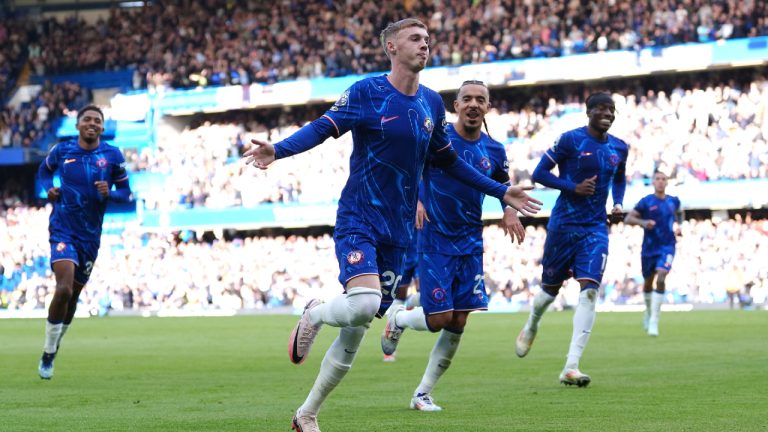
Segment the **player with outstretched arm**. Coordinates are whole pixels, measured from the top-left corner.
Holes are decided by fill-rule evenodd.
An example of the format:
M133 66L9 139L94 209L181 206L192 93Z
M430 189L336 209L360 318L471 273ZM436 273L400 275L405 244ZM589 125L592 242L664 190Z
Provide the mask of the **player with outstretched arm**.
M305 360L320 328L325 325L340 327L340 333L326 353L313 388L293 418L292 429L303 432L318 431L317 415L322 403L350 369L362 339L374 316L383 314L391 303L391 292L401 279L406 247L411 243L417 202L418 184L428 153L436 164L451 174L526 214L537 213L540 202L525 194L526 188L505 186L480 174L456 155L445 130L445 109L440 94L419 84L419 73L428 61L430 39L425 25L416 19L408 18L389 25L382 31L380 41L391 61L391 73L361 80L352 85L325 114L274 146L269 143L253 140L253 147L244 154L246 161L263 170L276 160L309 150L332 136L339 137L348 131L352 131L353 149L350 159L350 175L339 199L334 238L340 272L339 279L345 292L325 303L311 299L289 339L289 358L297 365Z
M421 306L407 311L401 306L391 311L381 339L382 349L386 355L394 352L405 329L439 333L422 379L412 396L409 408L422 411L441 411L441 407L434 402L431 392L440 378L448 369L458 349L470 312L488 309L488 297L484 283L482 207L485 195L458 181L439 168L427 164L418 193L426 211L417 215L419 268L421 277ZM486 114L490 108L489 92L483 81L464 81L459 89L454 104L459 121L448 126L448 133L454 148L461 158L482 174L501 183L509 183L509 168L505 147L482 131ZM503 210L502 228L520 243L525 238L525 232L515 210L502 204Z

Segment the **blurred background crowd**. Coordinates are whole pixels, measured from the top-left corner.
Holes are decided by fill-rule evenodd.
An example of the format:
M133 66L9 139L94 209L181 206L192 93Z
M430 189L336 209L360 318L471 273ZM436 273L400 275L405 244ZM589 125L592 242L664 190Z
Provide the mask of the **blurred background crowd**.
M127 229L118 235L105 235L89 286L80 297L88 311L105 314L108 309L154 311L179 309L188 311L258 309L286 306L299 309L311 298L330 298L341 291L333 243L330 233L315 235L286 234L219 239L192 232L152 234ZM765 306L768 293L768 221L737 217L733 219L688 220L682 224L682 233L672 271L667 279L667 301L671 303L723 303L732 300L736 306ZM0 240L4 246L0 259L0 307L15 310L42 309L53 294L54 285L49 266L49 247L46 226L49 209L20 206L5 209L0 222ZM526 238L523 245L514 245L496 224L485 227L485 279L491 300L491 311L517 311L526 306L541 284L541 259L546 232L543 226L532 224L526 227ZM640 263L641 228L619 224L611 227L609 257L599 303L605 305L642 304L642 279ZM572 281L561 294L558 307L569 307L578 295L578 284Z
M299 78L330 77L388 70L389 63L378 43L378 34L387 24L409 16L423 16L434 41L431 62L433 66L479 63L516 58L548 57L622 49L627 50L764 35L768 34L765 2L750 0L641 0L545 1L513 0L468 1L454 0L385 2L308 0L303 2L239 0L160 0L137 9L112 9L107 17L92 23L77 18L10 21L0 25L1 64L7 65L0 73L0 89L22 57L30 60L32 72L41 75L88 70L112 70L132 67L136 69L135 87L164 86L176 88L267 82Z
M164 130L156 148L147 148L128 156L128 163L135 172L173 173L162 188L157 188L143 195L147 208L170 209L177 207L250 207L266 202L329 203L337 198L348 175L348 160L352 149L350 133L314 149L305 156L281 161L267 172L248 168L239 158L252 139L277 141L295 132L300 126L322 115L321 107L271 111L256 119L247 112L237 112L205 117L179 130ZM692 87L684 87L683 78L671 83L668 91L641 87L616 89L614 94L618 114L611 133L625 140L631 147L627 164L629 180L643 182L657 167L667 172L676 184L728 179L768 178L768 82L762 75L742 82L704 82ZM493 109L486 117L490 135L505 145L510 163L510 175L515 183L530 182L530 176L545 150L551 146L562 131L585 124L583 102L578 95L550 95L542 92L522 99L516 94L492 94Z

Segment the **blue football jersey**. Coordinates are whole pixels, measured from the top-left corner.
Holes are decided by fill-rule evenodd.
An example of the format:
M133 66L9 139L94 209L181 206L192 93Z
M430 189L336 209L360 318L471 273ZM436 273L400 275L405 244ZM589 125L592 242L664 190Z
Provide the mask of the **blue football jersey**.
M50 241L64 241L74 238L84 242L100 242L103 220L108 200L100 195L94 183L98 181L106 181L111 189L114 183L128 181L125 166L125 159L117 147L101 142L96 149L86 150L79 146L77 139L60 143L53 147L43 162L52 173L58 171L61 182L59 199L53 203L53 210L49 219Z
M609 134L606 142L600 141L589 134L586 126L566 132L560 136L555 145L546 151L545 155L557 165L560 178L578 184L590 177L597 176L594 195L588 196L581 196L571 192L561 191L551 214L547 230L560 231L580 231L587 232L606 229L606 203L616 174L623 175L628 153L628 146L624 141Z
M644 230L644 235L641 256L649 256L665 254L668 249L674 250L676 242L676 237L674 231L674 223L676 219L676 214L681 205L679 198L674 196L666 195L664 199L659 198L654 194L649 194L641 199L634 208L640 215L642 219L649 219L655 221L655 228L648 230Z
M340 234L353 234L361 232L382 243L404 247L410 244L414 230L418 185L428 153L451 150L451 144L446 131L445 110L442 99L437 92L420 85L415 96L407 96L395 89L384 75L364 79L352 85L323 116L332 122L336 138L351 130L353 137L353 149L350 159L350 175L340 197L335 230Z
M419 253L434 252L450 255L463 255L483 252L482 223L482 206L485 194L457 180L443 170L428 165L424 172L420 195L430 221L425 224L418 237ZM454 149L460 157L479 172L490 178L499 172L507 173L509 168L504 146L483 133L478 141L467 141L458 134L452 124L447 126L448 134Z

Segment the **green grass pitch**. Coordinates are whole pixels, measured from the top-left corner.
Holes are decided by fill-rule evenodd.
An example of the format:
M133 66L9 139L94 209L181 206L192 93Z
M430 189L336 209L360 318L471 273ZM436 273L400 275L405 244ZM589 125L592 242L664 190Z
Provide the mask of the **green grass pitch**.
M405 331L395 363L383 363L378 341L384 322L376 319L364 340L352 370L326 402L319 418L322 431L753 431L768 431L768 314L761 311L710 311L662 314L660 338L651 338L642 333L640 313L600 313L581 366L594 379L588 388L565 387L557 382L570 339L572 312L547 313L532 351L524 360L515 357L513 341L527 314L473 314L454 362L432 394L445 411L425 414L407 409L411 394L420 379L436 335ZM292 366L287 357L287 339L297 317L264 315L223 318L109 318L76 320L62 344L53 381L39 380L36 369L43 338L44 320L0 320L0 431L288 431L294 409L303 401L315 377L324 352L338 331L325 326L305 364Z

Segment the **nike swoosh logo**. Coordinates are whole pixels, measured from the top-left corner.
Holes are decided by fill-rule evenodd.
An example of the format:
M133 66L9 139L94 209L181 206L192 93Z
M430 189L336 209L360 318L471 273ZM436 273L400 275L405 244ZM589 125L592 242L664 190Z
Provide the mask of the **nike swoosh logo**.
M381 124L383 124L396 119L400 117L399 116L395 116L389 117L382 116L381 119Z
M349 354L353 354L357 352L355 351L351 351L345 348L344 351Z
M68 164L76 161L76 159L72 158L74 159L66 159L64 162L64 164Z

